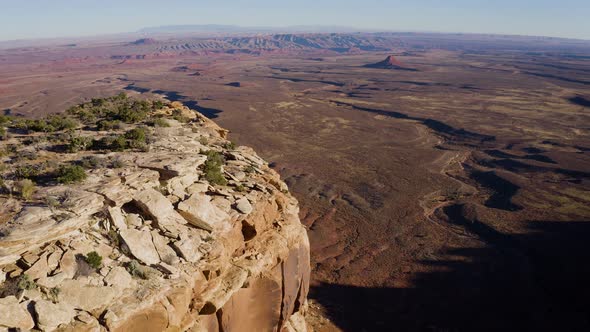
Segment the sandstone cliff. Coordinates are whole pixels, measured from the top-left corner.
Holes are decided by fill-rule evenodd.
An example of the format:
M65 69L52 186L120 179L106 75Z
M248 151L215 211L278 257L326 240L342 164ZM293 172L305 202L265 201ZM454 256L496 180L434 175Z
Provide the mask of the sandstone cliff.
M306 232L298 218L298 204L275 172L248 147L234 147L226 138L227 132L208 119L175 102L155 112L167 125L146 128L151 138L147 146L122 152L88 151L69 153L37 147L36 158L64 161L91 160L117 160L117 167L96 167L88 170L84 181L68 185L48 183L38 186L32 196L25 200L5 193L0 198L0 283L0 331L10 328L70 331L306 331L304 319L309 281L309 245ZM221 157L222 184L210 182L205 173L211 150ZM17 132L2 143L2 150L32 137ZM76 128L79 135L97 137L106 133ZM180 122L169 117L175 112L182 114L184 121ZM3 156L3 163L10 166L15 156ZM11 179L2 184L11 187Z

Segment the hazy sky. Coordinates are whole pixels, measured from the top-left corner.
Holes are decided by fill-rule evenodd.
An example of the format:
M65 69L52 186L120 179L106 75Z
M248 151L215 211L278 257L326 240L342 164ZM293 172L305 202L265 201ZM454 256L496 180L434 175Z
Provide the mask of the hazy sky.
M453 32L474 32L555 36L590 39L590 0L350 0L298 0L294 1L272 0L155 0L0 0L0 40L92 35L135 31L143 27L179 24L230 24L250 26L327 25L338 25L372 29Z

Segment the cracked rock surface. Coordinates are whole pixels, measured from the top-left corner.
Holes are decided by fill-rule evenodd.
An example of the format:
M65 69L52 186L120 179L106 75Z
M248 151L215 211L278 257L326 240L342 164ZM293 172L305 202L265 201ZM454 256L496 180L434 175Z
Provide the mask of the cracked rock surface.
M229 146L226 137L227 132L208 119L179 105L172 105L190 115L190 121L183 123L169 118L169 128L149 128L153 139L145 151L108 152L101 157L118 159L123 167L90 169L83 183L38 187L32 200L24 201L9 197L0 198L3 221L0 225L0 331L8 328L71 331L303 331L309 284L309 244L306 231L299 221L297 203L277 174L250 148ZM223 185L210 183L204 172L207 151L215 151L223 157L222 174L226 181ZM100 264L93 264L88 255L93 252L101 256ZM56 198L50 205L48 197Z

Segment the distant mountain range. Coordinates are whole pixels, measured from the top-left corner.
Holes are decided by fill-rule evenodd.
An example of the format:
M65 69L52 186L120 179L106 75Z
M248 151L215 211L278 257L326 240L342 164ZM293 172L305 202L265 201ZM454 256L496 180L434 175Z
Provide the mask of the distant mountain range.
M153 34L165 34L188 33L245 33L249 32L270 33L306 33L315 32L322 33L333 32L337 33L350 32L367 32L371 30L352 27L340 26L303 25L283 27L250 27L231 25L204 24L206 25L172 25L152 27L147 27L139 30L138 33Z

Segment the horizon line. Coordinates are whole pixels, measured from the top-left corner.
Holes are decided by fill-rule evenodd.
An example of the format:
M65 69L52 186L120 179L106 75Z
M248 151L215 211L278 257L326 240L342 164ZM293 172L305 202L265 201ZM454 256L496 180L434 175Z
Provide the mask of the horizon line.
M127 31L108 33L89 34L72 36L38 37L28 37L12 39L0 39L0 43L23 42L36 42L56 40L67 40L87 38L115 37L129 35L162 35L210 33L224 34L249 33L254 33L258 31L247 31L247 29L262 30L268 30L264 33L272 34L285 33L280 31L272 31L275 30L285 30L294 29L291 33L295 34L302 33L315 33L319 34L334 33L340 34L351 33L410 33L464 35L473 35L515 37L521 37L551 39L557 39L590 42L590 38L540 35L530 34L487 32L471 32L428 30L380 29L355 27L339 25L299 25L277 26L261 26L239 25L211 23L212 24L168 24L153 26L142 27L134 31ZM193 30L165 32L147 32L141 30L169 28L175 27L221 27L236 28L231 31L215 30ZM349 31L323 31L320 29L341 29ZM308 31L296 31L303 28L313 29ZM210 36L213 37L221 37L219 36Z

